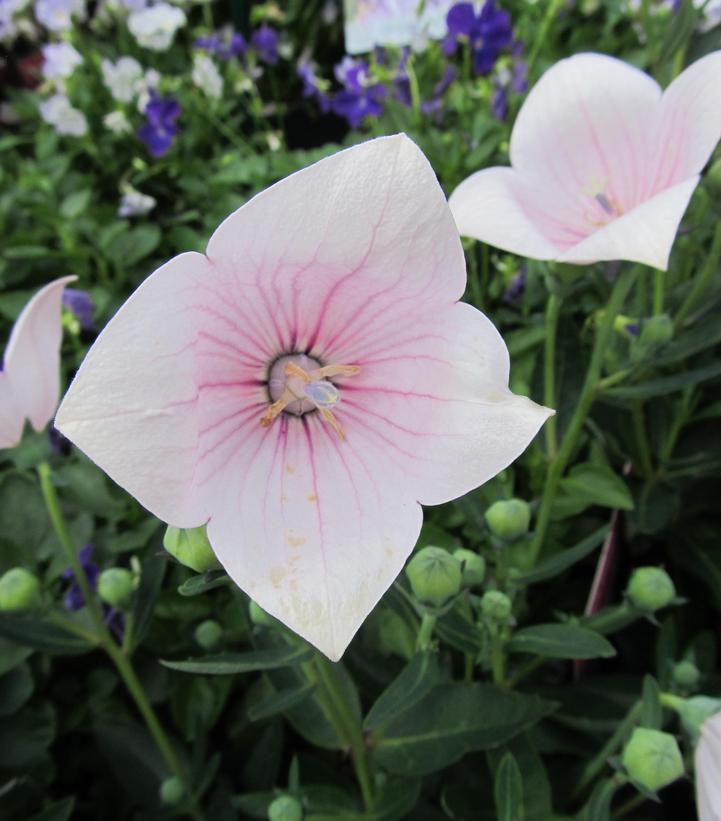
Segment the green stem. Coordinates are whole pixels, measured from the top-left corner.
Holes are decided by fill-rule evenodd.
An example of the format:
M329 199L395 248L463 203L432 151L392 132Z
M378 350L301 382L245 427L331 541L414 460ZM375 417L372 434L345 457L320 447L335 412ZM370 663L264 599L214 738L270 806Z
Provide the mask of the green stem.
M550 0L544 17L541 22L534 44L527 61L527 68L529 76L542 47L546 44L547 36L550 28L557 14L563 5L565 0Z
M648 479L653 473L653 468L650 449L645 422L643 404L642 400L638 400L633 403L632 412L633 429L638 451L641 470L642 475Z
M516 687L518 683L531 673L548 662L548 658L540 656L537 656L530 659L521 666L519 668L515 674L508 679L507 686L510 688Z
M648 797L645 793L637 793L620 806L616 811L614 815L617 819L625 817L627 815L650 799Z
M606 765L608 760L622 744L640 716L642 708L641 702L636 702L629 711L607 742L595 757L584 768L578 783L572 795L576 799L594 780Z
M697 301L705 290L711 278L717 270L719 258L721 254L721 221L719 221L714 232L711 249L707 258L693 286L678 311L674 320L675 331L678 331L682 326L686 317L694 307Z
M555 386L555 362L556 342L561 303L561 298L554 293L550 293L547 302L545 320L544 367L544 404L549 408L554 408L556 403ZM553 462L557 455L557 438L556 417L552 416L546 422L544 428L548 461Z
M490 640L490 663L493 683L497 686L502 687L506 686L505 677L505 662L504 641L499 628L494 628L491 633Z
M104 623L103 615L96 598L91 590L87 577L79 561L56 494L49 465L44 462L37 467L42 493L51 522L81 591L95 626L94 643L99 643L113 662L165 761L171 772L182 782L187 797L192 803L191 815L200 821L204 818L195 803L190 782L156 716L130 661L116 644ZM59 615L55 615L54 620L70 632L81 635L86 632Z
M421 624L417 635L416 646L416 650L426 650L430 647L432 636L437 620L436 616L425 613L422 618Z
M608 607L593 615L587 617L582 620L582 626L604 635L608 635L619 631L642 617L644 613L633 607L625 600L619 604Z
M602 319L599 325L586 376L577 403L575 411L561 443L556 459L550 464L538 513L536 527L530 549L531 561L535 564L541 551L549 523L552 507L560 480L575 450L581 433L597 392L605 353L613 330L614 321L622 306L636 275L636 269L628 267L622 271L614 284Z
M405 69L409 82L409 86L414 120L417 125L421 123L422 119L420 89L418 79L413 64L413 60L410 56L406 63Z
M331 711L335 718L334 722L339 733L346 741L350 747L354 767L366 810L372 809L374 802L365 743L361 726L349 706L326 659L319 654L315 654L312 665L318 681L327 695Z

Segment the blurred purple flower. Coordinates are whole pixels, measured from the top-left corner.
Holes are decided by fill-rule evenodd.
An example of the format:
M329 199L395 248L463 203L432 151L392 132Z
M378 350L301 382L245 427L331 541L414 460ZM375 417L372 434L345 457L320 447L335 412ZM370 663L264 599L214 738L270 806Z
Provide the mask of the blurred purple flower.
M215 33L197 38L194 43L195 47L208 52L219 59L229 59L243 54L247 49L247 44L242 34L234 32L230 29L226 29Z
M335 68L335 76L344 88L337 92L332 101L332 110L339 116L344 117L352 128L358 127L367 116L380 116L383 111L383 104L387 96L387 89L380 83L375 83L370 79L367 62L346 56Z
M635 337L639 336L640 328L638 322L626 323L625 328L626 332Z
M506 89L500 85L494 91L491 102L491 111L496 118L500 120L504 120L508 112L508 99Z
M447 16L447 34L441 47L448 57L455 53L459 42L467 40L471 49L474 72L478 74L486 74L493 68L501 51L512 42L512 31L510 15L506 10L497 8L494 0L486 0L480 11L476 13L473 3L467 2L457 3L449 9Z
M503 301L512 305L519 305L524 292L526 283L526 271L525 266L521 266L517 274L512 278L505 291L503 297Z
M443 97L447 89L455 80L457 76L457 70L449 64L445 69L442 77L439 82L435 85L432 96L429 100L425 101L421 104L421 111L427 115L439 115L442 109Z
M182 111L179 103L174 97L162 97L152 90L149 102L145 108L146 122L138 131L138 136L146 145L151 155L155 157L163 156L170 148L175 137L179 130L175 121Z
M323 82L318 76L316 72L316 66L308 60L300 60L297 65L297 73L301 80L303 85L302 92L303 97L316 100L321 112L326 113L331 110L331 101L323 89Z
M61 574L63 579L73 580L65 593L63 601L65 609L72 611L77 611L81 609L85 606L85 601L80 586L77 581L74 571L70 567ZM96 587L100 570L97 564L92 560L92 556L94 549L94 545L90 543L80 550L78 557L81 567L86 577L90 589L94 591Z
M70 310L79 322L82 330L93 330L93 303L89 294L85 291L79 289L65 288L62 299L62 304L69 310Z
M395 100L408 107L412 106L412 96L410 78L407 72L406 67L410 54L410 47L404 47L401 53L393 83Z
M251 43L260 60L270 65L275 65L278 61L278 53L279 35L274 29L267 25L263 25L252 34Z

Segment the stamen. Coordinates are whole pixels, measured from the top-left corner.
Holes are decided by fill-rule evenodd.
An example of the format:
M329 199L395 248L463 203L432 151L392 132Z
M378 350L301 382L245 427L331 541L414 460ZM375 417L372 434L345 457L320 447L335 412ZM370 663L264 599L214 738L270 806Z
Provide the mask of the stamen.
M601 192L596 194L594 198L601 206L605 212L611 216L616 216L618 213L617 209L612 205L608 198L606 194Z
M350 377L358 374L362 368L356 365L333 364L323 366L316 360L306 354L290 354L277 360L271 369L268 383L272 402L260 419L261 426L269 427L275 418L284 412L299 416L316 409L324 421L331 425L341 439L345 439L345 434L339 422L330 409L339 403L341 398L339 389L329 380L333 377Z

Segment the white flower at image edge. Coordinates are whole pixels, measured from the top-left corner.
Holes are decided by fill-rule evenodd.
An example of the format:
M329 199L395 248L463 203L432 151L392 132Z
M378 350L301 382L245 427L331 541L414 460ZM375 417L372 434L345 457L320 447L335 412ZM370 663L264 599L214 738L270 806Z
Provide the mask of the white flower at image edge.
M101 72L104 83L115 100L121 102L129 102L142 91L143 83L143 69L139 62L132 57L125 56L119 58L116 63L104 58L101 63Z
M173 41L176 31L186 23L186 16L183 10L162 2L155 5L130 14L128 18L128 27L138 44L146 48L157 51L164 51L168 49Z
M86 12L84 0L38 0L35 4L35 16L38 22L51 31L58 32L67 31L72 27L73 19L80 20L84 19Z
M708 718L702 725L700 737L695 752L696 789L697 807L699 821L721 821L721 711Z
M192 79L195 85L209 97L214 99L218 99L222 96L223 80L214 62L208 55L202 54L196 54L194 57L194 63L192 73Z
M43 101L39 107L41 116L48 124L52 125L59 135L83 136L87 133L88 125L84 113L73 107L66 95L58 93Z
M68 78L78 66L82 64L83 59L79 52L71 45L67 43L50 43L43 46L42 51L44 60L43 67L43 73L44 77L51 79Z

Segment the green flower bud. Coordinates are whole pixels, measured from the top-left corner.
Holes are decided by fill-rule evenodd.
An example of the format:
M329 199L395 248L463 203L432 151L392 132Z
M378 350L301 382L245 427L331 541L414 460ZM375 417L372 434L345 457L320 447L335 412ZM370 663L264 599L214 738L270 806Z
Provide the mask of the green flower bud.
M494 621L501 622L507 621L511 614L512 610L512 603L509 597L501 591L494 590L490 590L485 592L481 600L481 609L484 616Z
M303 815L302 805L295 797L288 795L284 795L273 800L268 809L267 818L271 821L302 821Z
M505 541L513 541L528 533L531 515L529 504L519 498L495 502L485 511L485 520L491 532L499 538Z
M184 792L183 784L178 777L172 776L164 780L161 785L159 791L161 802L166 805L173 806L178 804L182 799Z
M0 578L0 611L22 611L34 609L40 606L42 600L40 582L34 574L22 567L16 567L7 571Z
M413 557L406 567L405 571L414 594L420 601L435 607L441 607L450 598L459 592L461 585L461 563L445 549L430 546L422 549Z
M674 328L674 322L668 314L660 314L644 320L642 324L639 339L640 344L655 347L668 343L673 338Z
M721 699L700 695L687 699L682 699L680 704L676 706L683 727L692 739L698 738L702 724L713 715L721 711Z
M622 762L631 779L647 790L654 792L668 785L684 774L684 765L679 747L673 735L661 731L645 728L637 727L623 750Z
M636 569L631 576L626 592L628 597L634 605L640 609L653 612L666 606L672 602L676 595L675 587L670 577L663 569L656 567L642 567Z
M461 548L454 551L453 555L462 565L462 583L464 587L472 587L481 585L484 579L486 570L486 564L484 558L471 550Z
M258 625L272 626L276 620L262 609L255 601L251 600L249 604L249 617L252 623Z
M114 607L121 607L128 601L132 594L134 586L134 580L133 575L128 569L116 567L104 570L99 576L97 586L98 594L103 601Z
M408 660L413 656L415 649L415 635L404 619L396 612L386 608L382 608L377 618L378 632L378 648L383 655L395 654Z
M215 650L221 643L224 632L220 624L214 620L209 619L200 623L196 628L194 634L195 641L204 649L209 650Z
M207 537L205 526L196 528L184 529L168 526L163 541L164 548L182 564L198 573L203 573L213 569L219 569L220 565L211 547Z
M697 686L700 678L700 672L694 663L686 659L675 664L672 674L674 682L679 686L685 689L692 689Z

